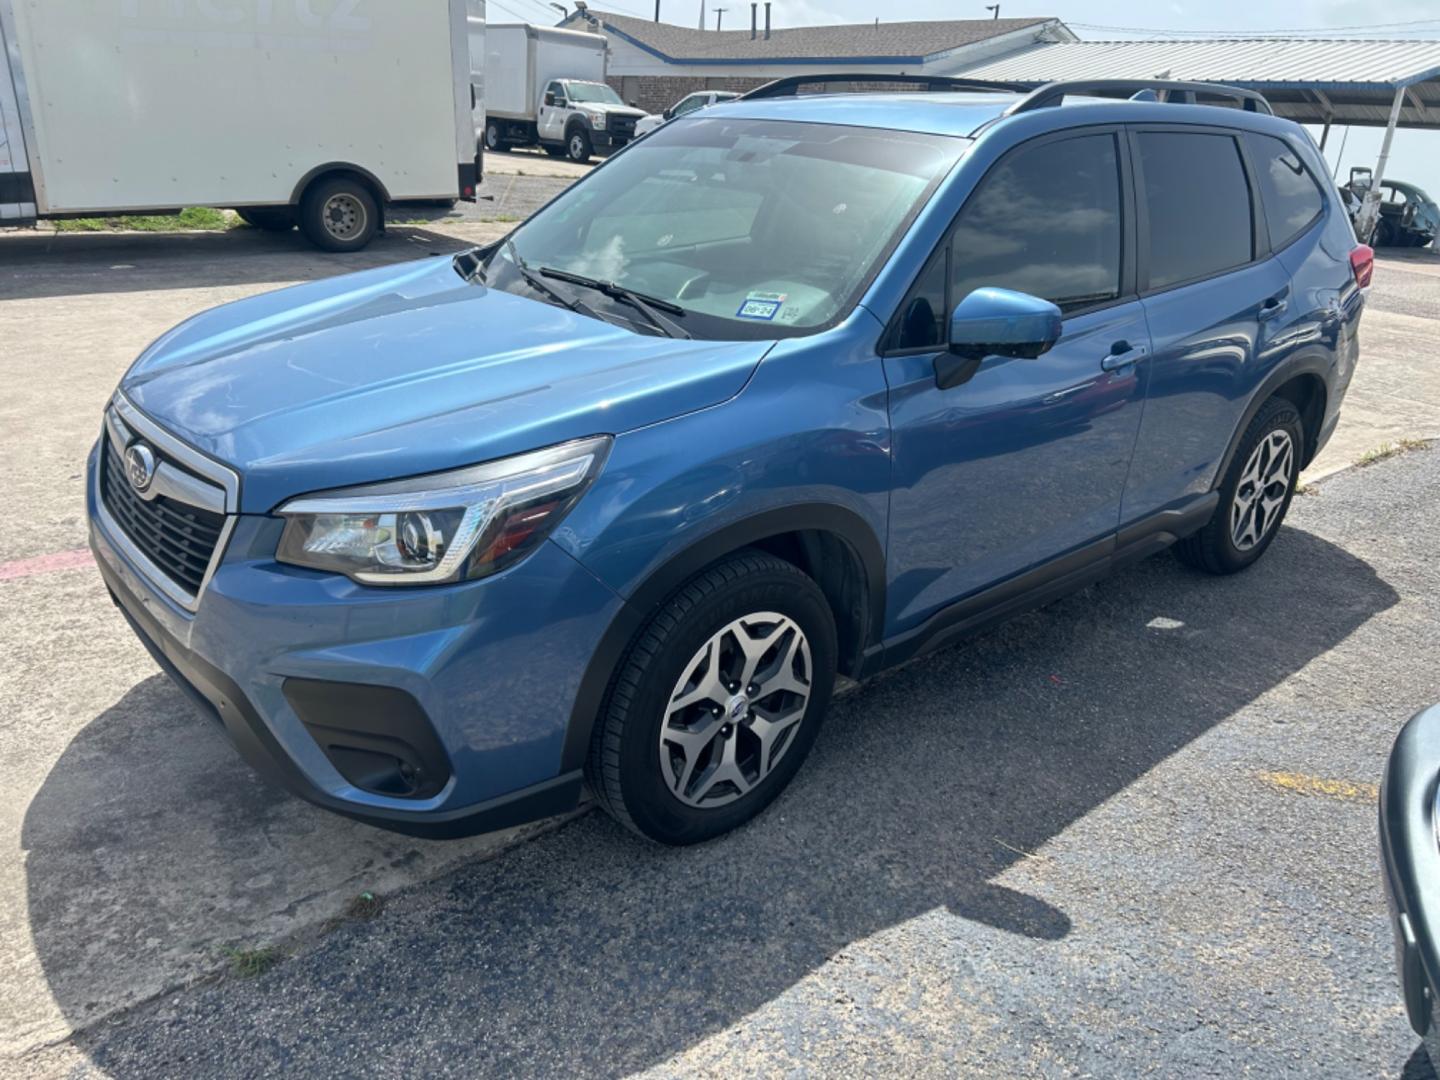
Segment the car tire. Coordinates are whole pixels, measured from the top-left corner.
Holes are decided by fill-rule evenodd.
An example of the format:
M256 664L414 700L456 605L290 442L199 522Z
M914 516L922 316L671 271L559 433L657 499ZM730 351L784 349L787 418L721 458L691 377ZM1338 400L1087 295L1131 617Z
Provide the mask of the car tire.
M713 565L682 585L640 631L615 672L593 735L585 774L598 803L624 826L649 839L674 846L702 842L728 832L761 812L795 776L813 743L831 698L836 668L836 630L829 604L814 581L792 564L760 551L744 550ZM734 683L752 670L751 687Z
M309 240L322 249L334 252L358 251L368 245L380 226L380 212L378 203L366 185L354 178L336 177L316 183L306 193L301 205L300 226Z
M1276 396L1265 403L1247 427L1219 490L1219 502L1212 518L1201 530L1175 544L1175 554L1188 565L1213 574L1233 574L1257 562L1273 541L1293 499L1301 466L1304 441L1302 421L1294 403Z
M568 159L578 164L588 163L593 152L593 148L590 137L583 127L577 127L571 129L566 138L565 153Z
M505 153L511 149L510 144L502 139L498 125L493 121L487 121L484 133L484 141L486 150L490 152Z
M288 207L237 208L236 213L246 224L258 229L275 232L288 232L296 226L295 208Z

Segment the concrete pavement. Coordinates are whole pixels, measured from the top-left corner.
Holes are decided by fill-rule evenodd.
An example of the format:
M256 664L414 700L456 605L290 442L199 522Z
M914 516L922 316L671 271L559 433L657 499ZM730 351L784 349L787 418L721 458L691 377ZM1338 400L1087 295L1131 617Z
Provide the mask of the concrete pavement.
M875 978L868 1001L932 1000L930 1018L908 1032L912 1066L948 1026L1008 1031L989 1004L1029 1010L1039 987L997 994L989 979L1011 977L996 956L1016 933L1040 945L1067 937L1079 911L1095 926L1106 922L1103 902L1049 897L1031 853L1061 833L1076 835L1071 858L1128 827L1107 817L1110 798L1140 799L1131 812L1169 805L1166 791L1141 782L1171 754L1269 696L1320 704L1302 674L1378 615L1409 619L1436 595L1431 581L1404 568L1409 532L1434 523L1384 518L1317 525L1301 559L1249 599L1226 583L1215 601L1163 560L1139 571L1105 615L1113 656L1082 645L1093 611L1076 599L1063 618L1042 614L1006 661L1012 630L939 663L938 675L899 675L844 706L828 794L811 796L822 825L781 824L764 844L775 866L748 872L740 847L714 865L622 846L603 822L587 821L483 871L470 864L505 847L513 836L434 846L349 824L266 789L155 669L112 610L85 559L63 559L84 544L79 470L105 400L123 369L156 334L197 311L282 284L480 243L511 227L463 220L393 229L368 252L340 259L270 234L0 236L0 431L0 489L29 527L0 531L1 757L10 782L0 800L0 1048L16 1071L98 1060L116 1074L136 1074L143 1053L175 1054L145 1001L225 967L225 949L285 944L300 951L293 973L355 934L375 960L339 955L368 979L392 967L415 985L414 1008L445 1011L407 955L434 949L466 979L440 988L458 1000L475 978L499 1018L502 1061L545 1033L555 1066L606 1072L606 1062L719 1071L737 1059L794 1066L815 1032L839 1032L862 1049L873 1012L830 1010L826 996L860 993L843 968L851 951ZM1333 472L1382 442L1440 433L1440 379L1433 358L1440 307L1440 259L1383 256L1364 330L1365 355L1336 438L1306 478ZM1434 691L1420 649L1378 658L1385 634L1372 630L1321 668L1344 687L1343 702L1367 716L1362 756L1324 741L1307 762L1298 742L1260 771L1366 781L1395 712ZM978 942L946 921L979 922L986 963L966 968L967 994L933 964L907 986L909 963L884 959L891 933L928 918L958 958ZM711 1003L699 982L654 978L671 963L729 987L712 958L696 960L685 940L720 941L736 933L758 953L740 965L752 982ZM1334 577L1334 616L1271 641L1258 615L1294 606L1308 567ZM399 900L395 939L379 923L349 924L316 939L361 890L398 893L461 867L470 877ZM1215 687L1190 670L1152 695L1114 680L1145 677L1154 641L1198 642ZM728 883L740 907L699 912L667 875L675 864ZM1116 761L1091 761L1073 778L1058 750L1045 750L1042 722L1077 723L1064 745L1079 753L1092 735ZM1036 753L1051 772L1040 778L1034 817L1004 818L995 793L1027 790L1021 763ZM1236 805L1187 788L1186 809L1206 820L1274 810L1246 788ZM1430 492L1419 463L1379 464L1362 478L1406 476L1383 487L1404 502ZM614 1000L639 1050L617 1048L580 989ZM1117 699L1142 720L1138 749L1116 742L1101 724ZM856 804L843 797L856 746L883 760ZM638 918L660 911L655 937L629 935L597 905L608 899ZM1071 719L1048 695L1079 673L1098 678ZM478 940L423 926L435 912L486 927L473 960L459 954ZM1350 489L1327 485L1297 504L1297 522L1324 513ZM215 1021L200 997L181 996L190 1014L169 1033L176 1041ZM953 744L953 724L979 712L1016 735L982 733ZM1085 869L1100 895L1123 895L1124 866ZM1375 1031L1392 1028L1394 1005L1375 988L1364 991ZM1358 828L1340 813L1345 872L1359 874ZM643 1008L652 991L687 1016L668 1028ZM106 1044L96 1025L138 1005L136 1022ZM548 198L539 181L509 173L513 201ZM1225 601L1264 607L1228 638ZM253 1024L270 1021L251 1004L221 996L215 1006ZM1380 687L1359 669L1408 664L1416 671ZM523 1035L522 1002L549 1000L535 1037ZM504 937L511 925L540 966L528 976ZM586 974L574 990L542 978L547 963ZM1195 604L1209 635L1168 634ZM1169 901L1169 918L1182 919L1182 889L1214 886L1197 870ZM870 731L872 717L910 734L898 749ZM550 935L584 917L594 921L563 948ZM343 1054L367 1044L354 1030L333 1044ZM1373 897L1353 891L1349 914L1359 920ZM871 1045L874 1061L900 1068L907 1060ZM792 942L770 928L777 917L801 928ZM360 1010L378 1039L392 1019ZM978 1043L953 1060L986 1065ZM1155 613L1135 645L1136 612ZM1393 628L1403 643L1419 632L1404 619ZM1377 584L1376 559L1400 567ZM935 817L910 838L901 822ZM566 1040L588 1031L597 1040L590 1050ZM779 890L794 914L777 909L766 890ZM776 870L788 861L801 867L793 883ZM1132 857L1177 862L1183 851ZM923 867L926 843L943 865ZM852 873L845 839L858 837ZM941 761L914 760L929 745ZM456 887L467 900L449 916ZM473 1052L457 1028L452 1046ZM1178 710L1174 732L1159 721Z

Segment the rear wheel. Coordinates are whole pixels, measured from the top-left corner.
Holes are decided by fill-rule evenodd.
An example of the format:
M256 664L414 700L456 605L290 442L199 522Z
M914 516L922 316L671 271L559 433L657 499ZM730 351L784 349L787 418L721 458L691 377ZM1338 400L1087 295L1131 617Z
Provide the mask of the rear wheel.
M1257 561L1275 538L1292 499L1298 480L1304 443L1301 419L1292 401L1276 397L1266 402L1249 424L1219 491L1220 500L1213 518L1203 529L1174 546L1177 555L1187 564L1214 574L1236 573Z
M830 699L836 668L836 628L826 599L814 582L792 564L760 552L740 552L702 572L680 589L641 631L615 677L592 740L587 776L600 804L627 828L668 845L706 841L738 826L763 810L794 777L813 743Z
M497 122L493 121L487 121L484 134L485 148L492 152L508 152L511 145L503 140Z
M364 183L349 177L336 177L315 183L307 192L301 204L300 226L311 242L326 250L340 252L361 250L370 242L381 224L378 202Z

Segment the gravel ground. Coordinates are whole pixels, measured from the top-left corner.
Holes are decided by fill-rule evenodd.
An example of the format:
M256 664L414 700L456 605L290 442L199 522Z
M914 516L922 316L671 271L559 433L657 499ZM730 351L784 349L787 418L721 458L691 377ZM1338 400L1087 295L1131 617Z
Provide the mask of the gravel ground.
M1377 864L1374 797L1389 743L1407 716L1440 696L1434 653L1440 608L1440 452L1423 450L1333 477L1297 504L1263 564L1232 579L1206 579L1161 555L984 637L934 655L839 699L806 769L768 814L733 836L683 852L647 846L595 813L509 853L387 900L379 917L346 923L257 978L226 978L182 991L19 1063L26 1071L127 1077L297 1075L654 1075L1428 1076L1400 1008Z

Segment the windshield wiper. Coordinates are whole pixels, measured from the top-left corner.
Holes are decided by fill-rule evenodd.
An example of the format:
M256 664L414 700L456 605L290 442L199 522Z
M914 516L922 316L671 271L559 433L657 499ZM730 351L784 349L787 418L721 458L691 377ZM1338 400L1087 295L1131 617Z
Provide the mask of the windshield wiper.
M512 239L506 237L502 244L510 256L517 272L525 282L537 291L564 307L577 313L602 321L607 321L597 312L578 298L567 297L546 283L541 276L532 271L517 250Z
M626 303L642 313L652 325L669 337L691 339L692 335L680 325L668 318L662 312L680 315L687 314L684 308L669 301L637 293L615 282L596 279L550 267L541 267L540 274L547 277L594 289L613 299Z

